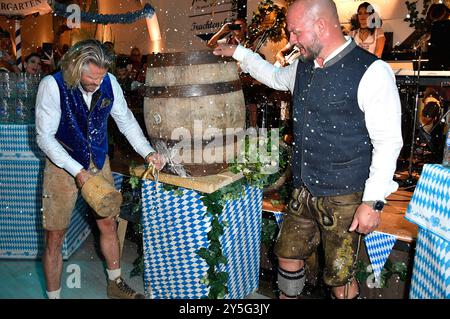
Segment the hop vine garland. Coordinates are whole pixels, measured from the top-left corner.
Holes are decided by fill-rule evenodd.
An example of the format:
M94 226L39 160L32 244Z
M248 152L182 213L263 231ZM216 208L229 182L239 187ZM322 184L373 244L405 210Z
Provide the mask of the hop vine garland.
M419 17L419 12L417 9L417 1L412 2L406 1L405 4L408 10L408 14L404 20L405 22L409 22L409 27L413 27L421 33L425 33L429 31L430 26L425 17L429 8L431 4L432 0L423 0L423 8Z
M272 0L264 0L259 3L257 10L254 14L251 23L248 28L249 40L253 42L265 32L267 32L268 39L274 42L278 42L283 39L284 29L286 25L286 8L274 4Z
M402 262L398 262L394 263L388 259L386 263L381 272L380 279L380 288L388 288L388 282L391 277L395 275L399 277L402 282L406 282L408 275L408 270L406 264ZM359 260L356 265L356 274L355 276L359 283L365 283L368 281L369 277L373 277L374 275L372 267L370 264L365 264L363 261Z

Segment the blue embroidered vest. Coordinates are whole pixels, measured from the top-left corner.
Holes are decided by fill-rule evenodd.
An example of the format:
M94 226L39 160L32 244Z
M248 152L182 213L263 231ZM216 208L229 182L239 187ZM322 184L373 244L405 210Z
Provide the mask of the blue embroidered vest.
M69 155L82 165L86 169L88 169L91 157L93 162L97 168L102 169L104 164L108 148L107 122L114 100L113 91L108 73L103 80L99 88L93 95L90 110L87 106L83 98L82 94L78 88L69 88L64 82L61 71L53 75L59 87L61 111L61 120L56 134L56 138L67 151Z
M371 160L372 146L365 123L364 114L359 108L357 98L358 87L361 79L369 66L378 59L375 56L360 48L352 41L341 53L327 62L323 68L314 68L313 63L298 63L296 82L293 97L294 150L293 163L293 178L295 187L305 185L313 196L332 196L348 194L363 190L368 177Z

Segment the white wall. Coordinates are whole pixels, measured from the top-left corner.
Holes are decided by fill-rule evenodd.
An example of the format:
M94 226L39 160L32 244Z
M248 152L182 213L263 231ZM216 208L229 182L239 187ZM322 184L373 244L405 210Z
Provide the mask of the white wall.
M193 30L193 23L205 23L209 20L211 20L211 16L207 16L196 18L191 17L199 12L192 11L192 0L144 0L143 3L149 2L155 9L159 24L162 39L160 46L156 50L150 41L147 26L144 20L140 20L130 25L114 25L111 27L116 49L118 53L128 53L133 45L138 46L144 55L155 51L172 52L194 50L204 50L208 49L205 42L194 34L201 33L216 32L221 26L200 31ZM121 13L138 10L141 8L136 0L119 0L115 1L107 0L99 0L99 8L101 12L105 14L112 13ZM273 63L275 53L285 45L286 41L276 44L272 43L268 43L260 49L264 56ZM254 12L257 8L259 1L255 0L248 0L247 13L249 22L250 22ZM226 15L218 13L213 18L215 22L219 21L222 22ZM218 1L205 1L201 0L196 4L199 5L217 2ZM284 0L276 0L275 3L284 5Z
M192 0L142 0L143 3L148 2L155 8L159 23L162 39L158 42L151 41L145 19L141 19L131 24L121 24L111 25L104 34L101 29L97 35L100 39L105 35L107 40L111 29L117 52L128 54L132 46L138 46L144 54L156 51L181 51L206 49L205 42L195 36L195 32L191 31L192 26L191 9ZM394 40L394 45L400 43L412 33L413 29L409 28L408 23L403 21L407 11L403 0L369 0L379 12L383 20L383 29L387 32L393 32ZM43 42L51 42L53 39L51 14L35 18L30 16L23 20L23 27L22 36L24 55L32 51ZM142 7L137 0L98 0L100 12L105 14L124 13L141 9ZM347 23L357 7L364 0L335 0L340 16L341 23ZM281 43L269 43L262 47L261 51L269 61L273 62L275 53L284 45L285 41ZM247 13L249 23L257 7L259 0L248 0ZM7 24L5 18L0 18L1 27L12 27L11 32L13 32L13 24ZM423 0L419 0L417 8L421 10ZM284 5L284 0L274 0L277 4ZM218 27L206 31L212 32L217 31ZM200 0L199 3L207 1Z
M145 19L140 19L131 24L114 24L110 26L112 31L112 39L107 39L110 37L108 28L105 33L107 40L112 40L115 44L115 49L117 53L129 54L132 47L136 46L140 48L142 54L146 54L150 51L151 43ZM98 0L99 11L103 14L116 14L132 12L142 9L142 5L135 0ZM97 34L97 39L102 40L102 35L100 30L100 34Z

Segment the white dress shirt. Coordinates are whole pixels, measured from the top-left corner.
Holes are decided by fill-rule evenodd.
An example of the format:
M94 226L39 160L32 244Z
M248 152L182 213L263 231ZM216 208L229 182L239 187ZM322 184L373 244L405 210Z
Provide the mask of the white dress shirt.
M54 164L70 173L74 177L82 170L83 166L69 155L67 151L62 146L55 138L60 122L61 114L59 89L56 80L50 75L43 78L39 86L36 102L36 123L37 143L41 149ZM114 102L111 110L111 114L115 121L121 133L123 133L138 154L145 158L153 149L145 137L131 110L128 108L121 88L114 75L109 74L111 82L114 98ZM86 92L79 86L81 92L86 105L90 108L93 92Z
M363 201L383 200L398 188L398 184L393 179L399 154L403 144L401 130L401 106L394 74L390 66L382 60L378 60L371 64L363 76L358 86L357 97L359 107L364 114L366 125L373 147L372 158L369 177L366 181L363 197ZM297 67L299 60L288 66L279 69L261 58L261 56L239 45L232 56L238 61L243 72L248 72L257 80L274 89L294 92ZM346 42L329 55L325 60L324 64L335 56L351 43L351 38L346 36ZM315 60L315 68L321 67Z

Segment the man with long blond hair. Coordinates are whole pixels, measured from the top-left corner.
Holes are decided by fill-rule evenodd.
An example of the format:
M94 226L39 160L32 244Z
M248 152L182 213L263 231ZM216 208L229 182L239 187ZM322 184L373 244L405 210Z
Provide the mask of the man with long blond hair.
M61 71L46 77L40 83L36 104L36 128L38 145L47 156L43 185L43 224L45 231L45 248L43 256L43 265L46 282L47 294L50 299L59 299L61 290L62 257L61 250L66 230L80 189L93 176L100 175L112 183L113 181L108 156L107 120L110 114L116 122L118 127L138 153L159 170L164 166L164 159L153 150L127 105L120 87L115 77L107 71L113 61L112 53L97 40L85 40L76 44L65 54L60 63ZM136 292L127 285L121 276L119 247L115 218L119 212L113 210L110 217L95 216L100 233L100 247L106 261L108 280L107 294L108 298L129 299L144 299L143 295Z

